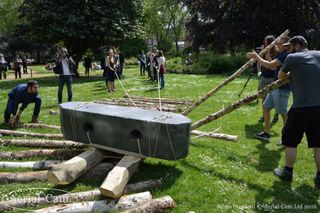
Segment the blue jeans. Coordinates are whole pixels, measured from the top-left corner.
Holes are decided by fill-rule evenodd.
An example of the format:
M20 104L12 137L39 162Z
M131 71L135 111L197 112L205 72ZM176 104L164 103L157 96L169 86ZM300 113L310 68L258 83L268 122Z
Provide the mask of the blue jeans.
M4 114L4 119L6 123L8 123L10 119L12 113L14 116L17 112L18 107L19 103L13 99L11 98L9 98L7 102L7 105ZM32 101L29 103L35 103L34 111L33 112L33 116L38 117L38 116L40 112L41 104L41 98L39 97L37 97Z
M160 87L162 90L165 86L164 74L163 73L161 74L160 72L159 76L160 80Z
M68 101L71 101L72 99L72 75L60 75L59 78L58 96L58 101L60 105L62 102L62 95L63 89L65 82L67 85L68 97Z

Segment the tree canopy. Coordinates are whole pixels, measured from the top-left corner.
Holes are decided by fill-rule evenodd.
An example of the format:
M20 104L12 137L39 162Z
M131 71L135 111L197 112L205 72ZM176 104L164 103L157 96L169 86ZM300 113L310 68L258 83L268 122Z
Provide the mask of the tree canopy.
M187 27L193 47L197 48L210 45L213 49L217 49L222 52L229 50L233 51L235 48L243 46L253 46L261 43L264 36L268 34L278 35L286 29L290 29L291 35L300 34L312 39L313 44L319 44L320 39L319 35L320 7L320 1L316 0L299 0L295 1L277 0L271 0L267 1L261 0L254 1L244 0L181 0L191 11L192 17L187 23Z
M92 48L99 47L103 45L115 45L122 40L141 36L142 29L143 5L143 0L124 0L120 1L106 0L85 0L81 1L75 0L29 0L24 2L21 8L21 15L26 19L29 26L29 35L39 42L43 41L54 44L61 41L73 52L82 55L87 48Z

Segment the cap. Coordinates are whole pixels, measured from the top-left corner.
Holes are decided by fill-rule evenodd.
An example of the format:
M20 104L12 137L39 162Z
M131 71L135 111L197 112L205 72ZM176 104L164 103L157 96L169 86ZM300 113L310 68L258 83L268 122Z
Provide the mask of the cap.
M287 43L283 44L283 46L287 46L291 44L299 44L303 46L307 46L308 44L307 40L302 36L298 35L299 36L295 36L290 39Z

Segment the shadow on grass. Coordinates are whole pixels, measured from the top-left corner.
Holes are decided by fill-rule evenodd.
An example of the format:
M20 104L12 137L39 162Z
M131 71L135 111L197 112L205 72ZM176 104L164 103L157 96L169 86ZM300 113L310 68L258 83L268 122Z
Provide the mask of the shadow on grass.
M255 183L249 182L241 178L237 178L237 174L232 175L228 175L223 173L218 172L212 169L204 169L190 163L186 160L182 160L181 162L183 166L187 167L220 179L236 185L246 185L250 189L256 191L255 201L254 206L253 210L257 212L319 212L320 206L317 206L319 197L319 190L309 185L304 184L293 190L290 183L282 181L275 180L271 188L266 188L262 185ZM300 210L298 205L305 207ZM232 209L236 212L241 210L239 209ZM251 205L245 202L244 201L244 204ZM309 210L305 209L309 207Z

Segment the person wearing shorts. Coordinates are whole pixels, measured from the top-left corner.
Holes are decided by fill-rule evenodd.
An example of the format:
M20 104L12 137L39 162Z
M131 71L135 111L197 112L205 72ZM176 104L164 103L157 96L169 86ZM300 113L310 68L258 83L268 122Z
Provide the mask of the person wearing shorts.
M314 149L314 158L317 169L317 173L314 179L316 187L320 189L320 92L320 51L309 51L307 48L307 42L305 38L301 36L295 36L288 41L285 45L289 46L289 51L290 53L281 68L279 75L280 80L290 77L292 87L293 99L293 103L288 114L288 119L282 131L282 143L285 147L285 164L284 168L277 168L274 170L274 174L283 180L292 181L293 177L293 169L297 153L297 146L300 144L305 132L308 143L308 147Z
M285 125L287 118L287 111L288 101L290 94L290 85L285 85L267 94L266 98L263 104L264 124L264 131L260 132L255 135L256 138L261 139L265 141L269 141L270 137L270 111L275 108L276 113L281 115ZM268 61L262 58L255 52L251 52L247 53L247 57L256 59L262 66L268 69L277 69L276 76L274 76L274 80L278 80L277 74L281 65L282 65L286 58L288 54L287 50L287 46L282 45L286 43L291 39L287 36L284 37L280 38L278 42L277 41L277 46L280 52L277 57L277 58L271 61Z

